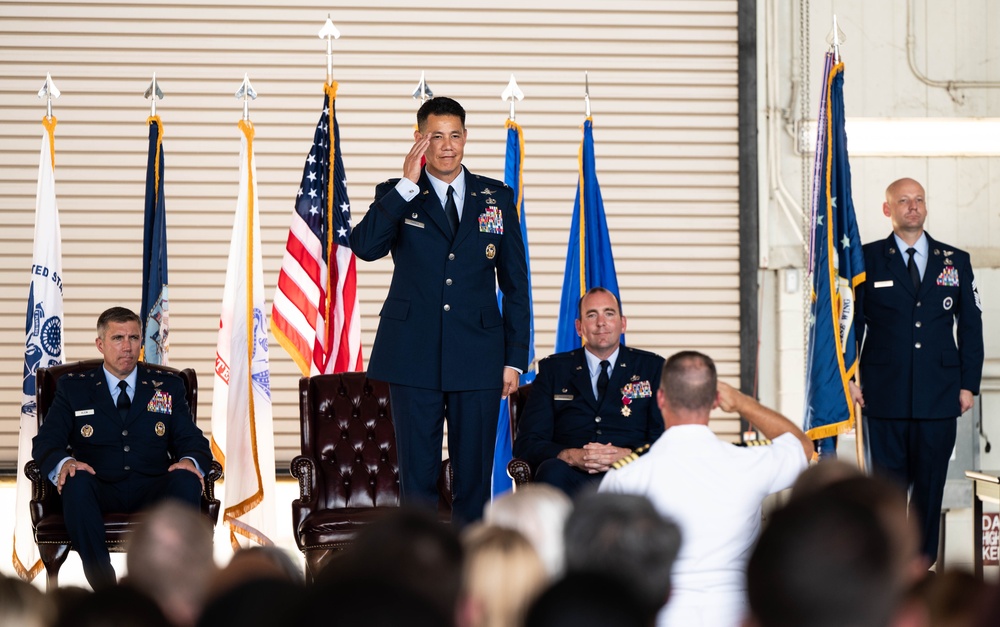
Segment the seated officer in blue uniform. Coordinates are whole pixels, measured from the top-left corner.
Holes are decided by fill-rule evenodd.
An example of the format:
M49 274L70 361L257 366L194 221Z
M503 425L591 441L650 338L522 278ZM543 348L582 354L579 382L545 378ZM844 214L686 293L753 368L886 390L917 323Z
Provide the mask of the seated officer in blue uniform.
M513 453L532 467L535 481L554 485L571 495L584 486L598 484L611 465L637 448L654 441L664 432L664 423L655 401L664 361L659 355L622 345L619 341L627 323L616 296L604 288L594 287L580 301L576 329L584 341L584 347L550 356L541 361L514 442Z
M203 489L203 471L211 463L211 452L206 438L195 424L185 399L185 386L178 377L137 366L142 336L140 318L129 309L114 307L103 312L98 319L96 346L105 358L102 367L85 373L64 375L58 382L56 396L33 442L32 457L61 494L66 525L73 545L80 555L86 577L94 589L115 584L116 579L105 540L102 512L136 512L159 500L171 497L199 508Z

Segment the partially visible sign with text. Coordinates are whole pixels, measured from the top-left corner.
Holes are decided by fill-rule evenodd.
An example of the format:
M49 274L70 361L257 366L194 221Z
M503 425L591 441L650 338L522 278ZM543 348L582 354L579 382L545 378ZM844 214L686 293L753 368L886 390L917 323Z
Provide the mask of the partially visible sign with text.
M1000 513L983 513L982 518L982 558L984 566L996 565L1000 565Z

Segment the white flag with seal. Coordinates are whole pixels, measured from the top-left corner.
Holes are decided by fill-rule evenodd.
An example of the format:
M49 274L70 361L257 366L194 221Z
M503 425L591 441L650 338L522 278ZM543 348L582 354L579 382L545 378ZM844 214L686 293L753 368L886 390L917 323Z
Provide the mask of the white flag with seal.
M42 136L36 199L36 209L33 253L27 305L23 381L23 395L20 418L12 565L21 579L32 580L43 569L32 534L30 514L31 483L24 474L24 466L31 458L32 439L37 433L37 413L35 387L37 368L63 364L63 305L60 226L55 191L54 160L54 141L55 117L45 117L42 121L45 131Z
M230 538L234 550L251 542L261 545L273 545L276 502L273 424L269 382L268 328L264 305L264 289L255 164L253 154L254 127L247 119L238 124L243 134L242 142L240 186L224 290L217 348L212 415L212 451L224 469L223 490L224 520L230 529Z

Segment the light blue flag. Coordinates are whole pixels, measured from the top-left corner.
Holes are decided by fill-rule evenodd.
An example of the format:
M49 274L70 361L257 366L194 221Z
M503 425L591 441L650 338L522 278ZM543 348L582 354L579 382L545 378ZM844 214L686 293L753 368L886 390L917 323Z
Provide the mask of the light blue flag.
M858 358L854 320L856 286L865 281L864 260L851 193L851 179L845 128L843 88L844 63L834 64L832 53L827 53L824 75L824 96L820 111L813 185L814 192L811 243L812 298L807 357L805 431L810 438L818 440L840 435L854 428L855 408L847 383L856 373ZM820 454L832 453L832 440L821 442Z
M526 219L523 197L523 164L524 148L522 127L512 120L508 120L505 169L505 183L514 190L516 198L515 205L518 212L525 252L528 281L529 307L529 321L528 370L521 375L519 384L524 385L533 381L536 375L535 364L535 336L533 310L531 295L531 278ZM495 445L492 486L492 494L494 498L512 489L512 481L506 471L507 465L512 457L512 438L508 399L502 399L500 408ZM503 308L503 295L498 286L497 291L498 304Z
M579 299L592 287L604 287L620 299L618 285L604 208L596 173L592 120L589 116L584 122L582 143L579 152L579 180L570 232L555 346L556 353L580 348L582 341L575 330L575 322L578 316Z

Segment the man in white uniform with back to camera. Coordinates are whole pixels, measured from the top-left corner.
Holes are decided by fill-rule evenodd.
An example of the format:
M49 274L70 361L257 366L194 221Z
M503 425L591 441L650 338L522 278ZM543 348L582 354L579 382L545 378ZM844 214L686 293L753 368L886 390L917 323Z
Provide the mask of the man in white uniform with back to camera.
M713 360L704 354L686 350L667 359L656 398L667 428L645 455L607 473L598 490L646 495L661 513L679 524L683 538L680 553L674 566L672 595L656 621L660 627L739 627L747 609L744 569L760 529L762 500L768 495L790 487L814 454L813 443L796 424L719 380ZM708 427L710 411L716 407L739 414L774 443L770 446L744 448L722 441Z

